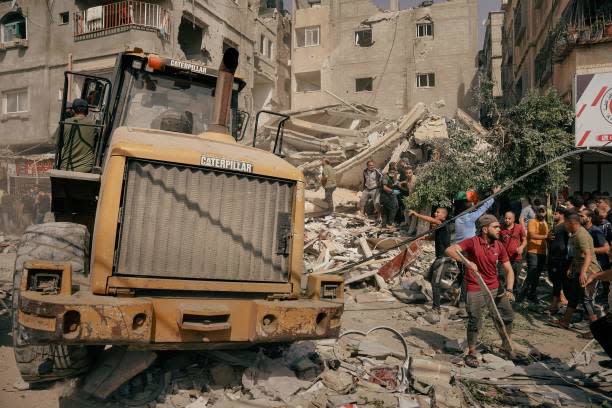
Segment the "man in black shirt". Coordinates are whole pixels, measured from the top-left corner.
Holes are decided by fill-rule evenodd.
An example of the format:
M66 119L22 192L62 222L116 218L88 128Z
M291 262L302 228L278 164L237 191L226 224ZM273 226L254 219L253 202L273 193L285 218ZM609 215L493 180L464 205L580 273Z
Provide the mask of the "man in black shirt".
M433 239L435 243L435 250L436 258L429 270L428 275L428 279L432 285L433 307L434 311L439 313L440 309L440 296L441 298L440 287L441 281L448 266L454 263L452 260L445 256L445 251L450 245L451 236L447 224L440 228L436 229L433 234L429 239ZM448 216L448 210L442 207L438 207L433 217L420 214L413 211L409 211L408 215L413 216L424 221L429 222L431 228L436 228L445 222Z
M550 313L554 314L558 312L561 300L563 286L567 286L567 276L566 272L569 268L568 253L567 248L569 236L565 226L565 216L567 212L564 208L557 208L553 215L554 225L548 236L548 272L549 278L553 285L553 300L550 306Z

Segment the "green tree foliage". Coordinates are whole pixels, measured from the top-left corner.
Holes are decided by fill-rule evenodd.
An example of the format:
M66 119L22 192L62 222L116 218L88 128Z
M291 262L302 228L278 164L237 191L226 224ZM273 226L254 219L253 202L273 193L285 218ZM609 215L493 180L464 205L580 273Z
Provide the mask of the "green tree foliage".
M472 131L455 126L449 127L449 139L444 142L430 145L436 152L435 159L420 167L414 193L405 200L409 209L422 208L427 205L438 206L451 206L453 197L459 192L474 189L482 195L487 195L495 185L504 186L534 167L571 150L573 146L573 137L572 133L574 116L571 108L564 103L555 91L549 91L543 95L530 94L516 105L505 110L491 104L493 99L484 97L487 102L489 112L494 112L489 118L492 127L486 140ZM567 183L570 164L566 161L561 161L549 166L516 185L509 192L510 197L530 196L557 191Z
M564 103L553 89L542 95L531 94L523 99L520 103L504 111L501 116L499 126L493 129L493 135L497 141L496 146L498 153L498 164L494 169L494 177L499 184L503 185L520 176L530 169L547 161L572 150L574 141L573 131L574 115L570 107ZM569 171L569 161L559 161L547 167L513 188L512 192L514 196L524 196L557 191L567 183Z

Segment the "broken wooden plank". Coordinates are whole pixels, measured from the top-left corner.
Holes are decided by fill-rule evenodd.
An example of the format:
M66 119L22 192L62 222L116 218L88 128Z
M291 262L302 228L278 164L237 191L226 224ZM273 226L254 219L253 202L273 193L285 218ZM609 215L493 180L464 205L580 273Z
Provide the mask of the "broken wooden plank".
M358 242L360 246L361 250L363 254L366 258L369 258L373 256L373 254L367 241L365 237L361 236L363 237L359 237Z
M377 271L375 270L373 271L368 271L353 277L346 279L344 283L347 285L350 284L362 281L370 278L376 275Z
M380 268L378 274L387 282L399 275L407 266L416 260L420 252L418 241L413 241L399 254Z
M388 250L400 244L406 240L398 237L392 237L376 238L370 237L372 238L367 238L367 242L371 244L375 250Z

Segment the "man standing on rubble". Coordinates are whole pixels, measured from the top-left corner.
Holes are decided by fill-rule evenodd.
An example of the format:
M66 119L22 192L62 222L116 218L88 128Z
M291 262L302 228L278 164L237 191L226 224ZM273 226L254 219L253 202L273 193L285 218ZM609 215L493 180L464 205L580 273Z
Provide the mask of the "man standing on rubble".
M477 227L479 235L469 238L451 246L446 251L446 255L458 262L463 263L466 271L467 307L468 314L467 335L469 351L465 359L466 366L477 367L479 363L476 354L476 345L483 322L483 310L486 305L487 297L480 287L475 274L479 272L484 282L495 298L495 302L505 326L507 334L511 334L514 313L510 302L514 300L513 290L514 278L514 273L504 246L498 241L500 234L500 224L494 215L486 214L479 218ZM500 283L497 268L498 261L502 264L506 275L505 289ZM459 252L463 252L464 256L460 256Z
M549 311L552 315L556 314L559 310L563 295L562 291L566 277L566 272L568 268L568 253L567 249L569 237L565 224L565 217L568 211L563 208L557 208L553 214L554 226L548 237L548 276L553 285L553 299L551 303Z
M321 185L322 185L325 191L325 200L327 204L328 212L331 215L334 211L333 194L337 186L336 181L336 176L335 171L331 165L329 159L325 158L322 161L323 164L322 169Z
M382 228L388 228L393 227L395 216L398 209L398 203L397 196L399 196L400 192L396 178L397 174L397 170L394 168L389 168L387 175L383 179L383 181L380 195L380 199L382 218Z
M573 314L579 304L582 304L584 309L588 315L591 322L597 319L594 306L593 299L596 289L596 285L592 283L588 285L590 275L598 275L601 269L597 262L594 249L593 240L588 232L581 224L581 218L579 214L571 213L566 218L566 229L570 235L569 244L569 256L571 260L568 277L567 287L564 287L565 294L568 299L568 304L565 314L562 319L554 322L563 328L569 328Z
M376 219L380 218L380 190L382 185L383 175L375 166L374 161L369 160L366 165L367 166L363 171L363 189L359 204L359 215L365 216L365 207L371 199L374 207L375 215Z
M401 177L400 179L401 185L403 185L406 192L406 197L413 193L417 179L415 175L412 167L406 164L404 168L404 174L403 181ZM408 236L414 236L417 234L418 222L418 218L409 216L407 213L404 221L408 230L407 232Z
M440 300L441 296L440 285L449 261L453 262L445 254L446 249L450 246L451 235L447 224L434 231L433 236L429 239L433 239L435 243L435 259L428 272L428 280L432 285L433 309L436 314L440 315ZM445 222L448 216L448 209L443 207L438 207L435 212L434 217L423 215L411 210L408 213L409 216L418 218L426 222L430 223L430 228L437 228Z
M527 276L522 289L520 299L526 298L533 303L537 303L537 288L541 274L546 268L546 263L547 241L549 230L548 225L545 220L547 211L545 206L541 205L536 208L536 218L528 220L527 227Z
M525 231L520 224L515 223L515 214L511 211L507 211L504 216L504 225L500 232L500 240L504 246L508 255L515 277L515 286L522 267L522 254L527 244L527 239ZM500 277L504 276L502 265L498 263L498 272L500 273Z

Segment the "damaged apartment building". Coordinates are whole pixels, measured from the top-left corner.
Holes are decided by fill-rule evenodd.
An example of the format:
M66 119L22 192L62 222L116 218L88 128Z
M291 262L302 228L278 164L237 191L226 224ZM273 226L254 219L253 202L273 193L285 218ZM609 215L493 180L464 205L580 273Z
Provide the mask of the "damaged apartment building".
M290 107L289 74L290 38L290 20L281 0L149 0L145 1L117 0L98 1L88 0L0 0L0 97L2 101L0 115L0 145L14 152L40 153L52 151L53 147L50 138L57 127L64 79L64 71L68 70L111 78L117 53L134 48L176 59L197 61L215 69L219 66L223 52L229 47L237 48L241 54L237 75L245 80L247 85L240 95L239 108L252 114L261 109L284 110ZM67 95L71 99L77 95Z
M375 107L382 117L400 117L418 102L431 106L440 114L452 116L458 107L465 109L470 103L469 92L477 70L477 41L478 21L476 0L451 0L443 2L423 1L414 8L400 9L400 0L391 0L386 10L381 9L371 0L295 0L292 17L294 34L292 58L293 91L292 96L292 109L296 110L339 103L343 101Z

